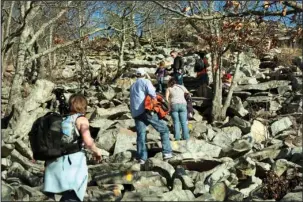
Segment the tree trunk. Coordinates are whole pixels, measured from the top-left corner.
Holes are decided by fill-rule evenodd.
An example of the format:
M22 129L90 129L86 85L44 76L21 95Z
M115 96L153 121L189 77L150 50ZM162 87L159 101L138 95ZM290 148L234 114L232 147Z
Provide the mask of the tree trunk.
M237 83L239 70L240 70L239 58L240 52L238 52L237 55L236 69L235 70L234 75L231 86L230 87L227 97L224 103L224 105L222 109L222 117L225 118L226 118L226 112L228 108L230 105L231 100L233 93L233 91Z
M213 62L214 60L215 64L213 64L214 76L213 74L214 86L214 90L213 88L214 93L213 102L212 100L211 119L213 121L218 121L222 120L221 112L222 108L222 90L221 71L221 56L222 58L221 52L219 48L215 42L212 48L213 55L214 57ZM219 39L221 33L220 32L219 25L217 20L213 20L213 28L211 29L212 35L212 36L216 36L217 39Z
M3 43L3 39L8 37L10 33L11 23L12 18L13 10L15 3L15 1L12 1L11 4L9 14L7 21L5 35L4 33L2 41ZM5 72L7 67L8 61L9 58L11 53L11 49L5 54L4 50L2 53L2 73L4 73Z
M53 44L53 27L55 26L51 25L50 27L49 40L49 49L52 48ZM49 54L48 61L49 59L49 65L50 69L54 67L54 63L53 58L54 53L50 53L52 54Z
M81 87L80 86L81 90L84 84L86 79L85 78L85 64L84 59L85 59L83 43L82 36L82 27L84 19L82 8L81 6L82 2L80 2L80 7L78 11L79 13L79 34L80 40L81 38L79 45L80 53L79 57L80 55L80 60L81 76L81 80L80 85Z
M118 64L117 76L119 76L122 71L124 60L124 51L126 39L125 26L125 21L123 18L122 23L122 33L121 37L120 42L119 57Z
M6 110L6 114L9 114L13 105L16 104L21 97L21 90L24 76L25 70L25 56L27 48L27 46L26 41L30 33L30 29L27 27L25 27L20 37L19 45L18 50L17 59L17 63L15 71L15 73L12 85L10 92L9 100L7 109Z
M222 92L221 77L221 67L220 63L221 57L218 52L214 52L213 54L214 56L214 60L213 58L214 64L215 72L213 80L214 81L213 84L214 89L212 90L214 91L213 96L212 106L211 113L211 119L212 121L216 121L221 120L222 99ZM216 68L217 67L219 68Z

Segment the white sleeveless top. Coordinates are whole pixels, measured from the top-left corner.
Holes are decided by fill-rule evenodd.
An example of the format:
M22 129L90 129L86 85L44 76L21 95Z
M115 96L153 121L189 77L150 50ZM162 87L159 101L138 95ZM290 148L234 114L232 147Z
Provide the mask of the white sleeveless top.
M172 87L168 88L168 90L170 94L169 97L170 95L170 100L171 104L187 104L187 103L184 97L184 93L188 90L182 85L178 85L176 84Z

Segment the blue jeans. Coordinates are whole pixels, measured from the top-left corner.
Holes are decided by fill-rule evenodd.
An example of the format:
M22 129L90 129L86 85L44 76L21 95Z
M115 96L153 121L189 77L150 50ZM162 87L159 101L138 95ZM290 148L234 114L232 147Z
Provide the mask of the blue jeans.
M157 77L158 85L158 91L162 93L166 92L165 91L164 86L164 77L159 77L158 79Z
M187 105L185 104L172 104L171 116L172 116L174 126L175 138L176 140L180 140L180 122L181 124L183 140L185 140L189 139L189 130L187 124Z
M155 113L151 115L152 114L146 113L144 113L139 116L135 118L135 124L137 132L137 157L145 161L148 158L147 153L146 144L145 146L146 140L146 128L150 123L155 129L155 130L159 132L161 137L162 149L162 153L164 154L168 154L172 153L171 144L170 145L169 134L169 130L167 126L164 122L164 121L159 119L157 114Z
M179 73L175 73L173 74L174 76L175 81L176 79L177 84L182 85L183 85L183 75Z

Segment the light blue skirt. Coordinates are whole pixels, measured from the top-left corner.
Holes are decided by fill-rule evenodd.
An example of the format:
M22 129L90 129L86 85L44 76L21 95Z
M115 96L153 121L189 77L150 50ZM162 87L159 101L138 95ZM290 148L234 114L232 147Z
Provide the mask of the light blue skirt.
M88 168L86 162L86 157L84 151L82 151L75 153L71 154L60 157L53 161L46 162L46 166L44 178L44 186L43 191L53 193L61 193L70 190L74 190L79 199L83 201L85 194L87 186L88 176Z

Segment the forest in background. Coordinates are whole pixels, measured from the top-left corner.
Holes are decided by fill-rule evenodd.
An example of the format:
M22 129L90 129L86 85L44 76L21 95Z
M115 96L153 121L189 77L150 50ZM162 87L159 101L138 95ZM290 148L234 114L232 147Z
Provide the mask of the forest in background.
M200 50L207 50L211 56L212 71L214 76L214 93L212 118L216 120L224 119L232 94L234 85L232 85L228 98L222 106L222 82L220 81L222 69L222 56L228 51L232 52L251 51L259 55L278 45L279 37L287 36L290 43L300 47L302 43L302 3L298 1L225 1L131 1L98 1L94 2L72 1L3 1L1 6L2 12L2 80L5 85L10 85L9 102L6 113L10 112L12 107L21 97L23 85L34 84L37 79L46 78L51 79L51 73L53 69L60 68L67 55L76 55L81 64L82 78L85 78L87 66L85 62L88 55L104 51L118 56L117 76L122 74L125 67L124 54L127 50L139 48L142 44L149 44L153 46L160 44L169 47L182 44L185 48L186 52ZM6 74L8 69L10 73Z

